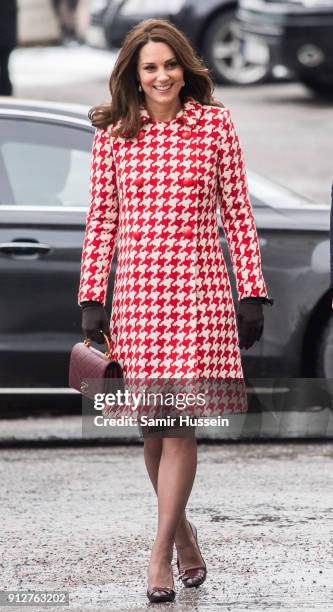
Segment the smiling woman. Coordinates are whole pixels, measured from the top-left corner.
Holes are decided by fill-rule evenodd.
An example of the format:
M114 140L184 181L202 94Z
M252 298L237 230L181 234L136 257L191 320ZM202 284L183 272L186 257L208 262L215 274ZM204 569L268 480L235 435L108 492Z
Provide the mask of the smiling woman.
M168 21L163 19L157 20L144 21L145 29L139 24L130 31L118 56L109 82L112 104L105 104L93 107L90 111L89 116L94 126L103 128L112 125L113 133L129 138L137 136L141 128L139 109L144 105L150 112L159 114L153 119L162 121L161 116L165 114L165 108L169 107L168 116L172 119L184 105L186 98L190 96L204 104L223 107L222 103L213 98L213 84L207 68L192 48L186 36ZM173 85L166 93L162 92L163 86Z
M103 332L111 337L115 359L121 363L127 382L142 378L149 385L158 378L162 399L170 382L174 393L176 381L212 379L218 383L211 392L207 413L215 406L216 412L223 412L223 385L224 379L232 379L227 391L228 414L247 410L240 347L248 348L261 338L263 327L262 303L270 302L262 272L258 240L248 192L242 151L229 111L213 98L213 85L207 69L195 53L185 35L166 20L152 20L140 23L126 37L110 79L111 104L92 108L90 115L96 128L91 164L91 201L84 240L78 300L83 309L82 326L86 336L100 342ZM158 497L158 527L149 565L147 596L151 602L172 601L175 597L171 564L173 547L176 543L179 575L185 587L197 587L205 581L207 570L198 546L195 527L188 521L185 510L196 472L197 452L195 436L184 427L180 436L172 437L169 425L157 424L164 436L151 437L143 429L145 462L150 479ZM239 299L238 312L239 336L226 264L220 247L216 211L217 200L220 204L221 216L234 268ZM116 242L119 248L110 325L105 310L108 278ZM162 408L170 412L170 407L162 402Z
M151 41L142 48L139 55L137 76L140 83L139 90L145 94L147 107L153 117L158 121L164 121L171 120L181 108L179 95L181 88L185 86L184 75L184 71L169 46L162 42L155 42Z

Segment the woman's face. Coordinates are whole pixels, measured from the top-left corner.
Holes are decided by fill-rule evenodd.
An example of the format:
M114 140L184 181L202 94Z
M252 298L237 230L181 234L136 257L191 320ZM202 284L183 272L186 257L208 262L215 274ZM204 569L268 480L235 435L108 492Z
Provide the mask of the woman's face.
M174 102L177 98L181 89L184 84L183 69L177 61L174 51L166 44L161 42L154 42L150 41L141 48L138 60L137 77L140 82L147 101L157 105L168 106Z

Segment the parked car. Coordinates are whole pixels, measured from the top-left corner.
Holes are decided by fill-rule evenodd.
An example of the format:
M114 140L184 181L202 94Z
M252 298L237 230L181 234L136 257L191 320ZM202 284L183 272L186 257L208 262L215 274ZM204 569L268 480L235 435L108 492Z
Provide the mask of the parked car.
M244 44L239 37L239 27L235 19L237 4L236 0L208 0L204 2L197 0L144 0L93 0L90 9L90 25L87 32L87 42L93 45L102 46L104 38L110 48L121 46L125 36L131 28L142 20L149 18L167 18L186 33L211 70L217 83L251 84L263 81L267 78L268 54L267 46L260 43L251 44L251 62L244 58ZM101 36L101 27L102 23L105 37Z
M286 66L294 73L295 77L318 95L333 97L333 0L295 0L291 1L271 0L240 0L237 16L243 38L249 46L251 41L268 45L271 65L282 64Z
M0 277L1 289L0 312L0 396L6 388L12 392L62 394L68 390L68 358L72 346L82 339L81 313L77 303L81 255L86 215L89 203L89 171L93 129L86 118L86 110L77 106L8 99L0 102ZM275 298L274 308L265 307L265 330L263 340L244 353L244 366L246 377L262 378L332 377L333 320L329 292L329 226L330 206L315 205L259 176L249 173L249 185L261 248L263 268L270 295ZM110 315L116 256L111 268L107 309ZM221 223L218 216L222 246L230 270L230 263ZM236 299L235 284L231 273L232 288Z

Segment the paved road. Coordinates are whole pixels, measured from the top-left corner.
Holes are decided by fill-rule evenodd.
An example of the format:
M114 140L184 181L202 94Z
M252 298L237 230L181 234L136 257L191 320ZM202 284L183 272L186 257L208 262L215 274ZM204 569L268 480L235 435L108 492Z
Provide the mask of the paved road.
M333 126L333 104L316 100L302 85L295 83L280 83L245 88L229 87L216 87L216 97L231 109L243 146L248 168L282 184L318 202L329 202L330 187L333 179L332 158ZM102 50L93 50L84 46L73 48L21 49L13 52L12 65L16 96L82 103L92 105L109 99L108 80L117 54Z
M331 496L333 448L327 444L249 445L200 445L198 471L189 507L189 514L198 528L199 540L208 568L207 582L198 589L184 589L176 580L177 600L168 609L191 612L254 610L324 612L332 609L332 501ZM154 493L146 477L141 446L87 449L0 450L2 523L0 561L0 589L64 589L70 592L70 610L85 611L107 610L111 612L147 609L145 592L147 564L156 526L156 507Z

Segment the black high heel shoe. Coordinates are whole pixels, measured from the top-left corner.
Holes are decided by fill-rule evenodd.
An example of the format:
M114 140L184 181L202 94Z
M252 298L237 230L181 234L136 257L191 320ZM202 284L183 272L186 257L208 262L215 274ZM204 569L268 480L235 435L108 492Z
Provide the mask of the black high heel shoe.
M203 565L199 566L192 566L188 568L181 570L178 555L177 556L177 566L179 574L179 579L181 579L185 587L197 587L201 585L205 580L207 575L207 569L198 544L197 534L197 530L194 524L188 521L193 534L196 541L197 547L203 561Z
M152 588L147 590L147 597L151 603L155 603L170 602L174 600L176 594L174 588L166 587L160 586L155 586ZM174 587L174 583L173 574L172 575L173 583L173 587ZM172 574L172 569L171 572Z

